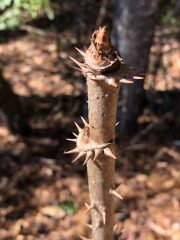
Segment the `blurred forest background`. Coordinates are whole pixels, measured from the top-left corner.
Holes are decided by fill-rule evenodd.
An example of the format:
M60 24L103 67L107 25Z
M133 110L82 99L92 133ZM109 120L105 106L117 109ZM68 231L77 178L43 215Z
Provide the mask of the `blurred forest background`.
M87 101L85 81L79 72L71 67L72 63L67 56L79 57L74 48L76 46L82 49L89 46L92 32L100 26L107 25L112 34L113 41L123 57L125 62L146 74L145 81L137 81L134 85L121 87L117 120L120 124L117 129L117 147L119 154L116 166L116 174L115 179L124 200L117 203L116 216L117 226L114 239L135 240L180 240L180 168L179 164L180 134L180 40L180 0L140 0L134 1L128 0L100 1L82 0L67 1L57 0L0 0L0 6L0 240L79 240L78 234L90 237L91 231L85 223L90 223L89 214L84 214L84 202L89 202L86 167L79 164L71 164L72 157L63 156L63 151L72 146L64 140L75 132L74 119L78 122L81 114L87 119Z

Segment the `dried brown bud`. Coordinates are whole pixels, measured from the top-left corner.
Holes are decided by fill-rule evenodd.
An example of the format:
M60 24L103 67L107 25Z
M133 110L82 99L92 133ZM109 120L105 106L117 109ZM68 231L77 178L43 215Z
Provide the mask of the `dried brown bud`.
M93 33L90 47L84 52L76 48L78 52L82 55L84 61L82 64L75 59L71 57L71 60L79 67L78 70L81 71L84 76L88 79L98 82L104 82L113 87L118 87L119 83L123 83L127 84L132 83L136 80L141 80L145 78L134 69L125 64L124 64L123 60L121 56L112 44L111 42L110 35L106 27L101 27Z

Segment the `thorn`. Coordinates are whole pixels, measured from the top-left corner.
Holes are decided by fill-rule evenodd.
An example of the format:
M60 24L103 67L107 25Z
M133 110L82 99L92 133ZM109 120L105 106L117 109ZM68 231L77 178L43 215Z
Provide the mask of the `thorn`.
M97 230L98 226L99 228L101 224L99 220L96 226L95 225L95 230Z
M81 115L81 118L85 126L88 126L89 125L83 117Z
M95 149L93 161L97 160L97 159L102 152L102 150L100 149Z
M122 200L123 200L123 198L116 190L110 189L109 192L111 194Z
M83 164L84 166L86 164L88 160L92 157L93 153L93 151L87 151L86 156L86 158Z
M119 124L119 123L118 121L115 125L116 128Z
M74 48L84 57L85 56L85 52L84 52L76 47Z
M77 139L74 139L66 138L67 141L76 142Z
M91 224L89 224L85 223L85 225L91 229L93 228Z
M74 69L80 71L78 72L82 72L82 69L71 65L69 65L70 67Z
M76 133L72 132L72 133L75 137L79 137L78 136Z
M69 57L73 62L77 64L80 68L84 66L83 65L85 64L81 63L72 57Z
M133 79L140 80L145 78L142 76L133 76Z
M118 224L116 223L113 228L114 233L115 232L117 228Z
M94 208L94 204L88 205L86 202L84 203L87 209L83 212L86 213L90 211L90 210Z
M65 154L78 153L79 151L77 147L69 151L64 151L64 155Z
M88 238L87 238L80 235L79 234L79 238L81 238L83 240L93 240Z
M103 149L112 144L112 142L108 143L104 143L99 145L98 147L98 145L94 148L99 149ZM93 127L92 125L91 127Z
M130 84L134 82L131 80L126 79L122 79L118 82L123 83Z
M80 152L78 155L72 162L73 163L86 154L85 152Z
M110 148L106 148L103 150L105 155L115 159L117 159L116 156L115 156Z
M107 84L117 88L118 86L115 81L115 79L109 78L111 79L108 79L107 83L109 83Z
M83 131L82 130L82 128L75 122L74 122L79 132Z
M106 223L106 214L105 207L103 207L102 211L102 215L104 226Z

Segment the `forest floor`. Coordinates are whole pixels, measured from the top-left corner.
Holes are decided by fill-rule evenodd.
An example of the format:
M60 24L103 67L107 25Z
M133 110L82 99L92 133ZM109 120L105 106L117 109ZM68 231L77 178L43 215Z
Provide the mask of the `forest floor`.
M84 81L78 72L70 68L70 62L67 55L75 55L73 48L76 43L76 39L70 36L65 42L61 49L57 49L57 36L51 33L42 32L38 33L27 34L4 43L0 45L0 64L3 68L3 75L11 85L15 93L19 95L30 115L30 123L33 134L29 137L24 137L10 132L2 120L0 124L0 240L77 240L79 235L90 237L91 231L86 224L90 223L90 215L84 213L85 208L84 203L89 201L86 168L79 163L71 164L72 157L63 156L63 151L71 146L65 142L65 138L71 137L71 133L74 129L73 121L86 111L85 86ZM114 239L135 240L180 240L180 224L179 220L180 212L180 159L179 155L180 141L178 134L178 125L180 121L177 115L178 101L178 92L180 88L179 76L180 70L180 48L177 29L165 27L157 28L154 44L151 51L149 73L146 78L145 87L147 94L148 104L138 122L145 127L122 150L116 165L116 184L119 185L118 191L123 197L124 201L117 201L116 208L116 219L117 225ZM67 52L67 48L72 50Z

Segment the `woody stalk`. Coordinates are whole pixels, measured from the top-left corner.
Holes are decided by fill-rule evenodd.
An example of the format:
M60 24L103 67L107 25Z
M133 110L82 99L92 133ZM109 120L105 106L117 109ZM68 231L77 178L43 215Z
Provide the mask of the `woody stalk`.
M85 159L83 163L87 165L88 180L90 197L90 203L85 203L87 210L91 212L92 228L92 240L113 240L113 231L115 224L114 216L115 210L115 197L121 198L120 194L116 191L114 178L115 174L115 162L116 158L115 145L115 138L116 116L120 83L131 84L137 79L142 79L142 77L137 75L135 70L123 63L123 59L113 45L112 45L109 33L106 27L101 27L93 33L90 46L87 50L83 51L76 48L82 57L83 62L79 62L73 58L70 59L79 67L74 67L81 72L86 79L87 83L88 101L88 122L82 117L83 127L81 127L76 123L75 123L79 133L74 133L75 137L74 139L66 139L75 142L76 146L73 150L65 152L65 154L77 153L77 155L73 162L77 161L81 158ZM85 237L81 237L82 239L86 239Z

